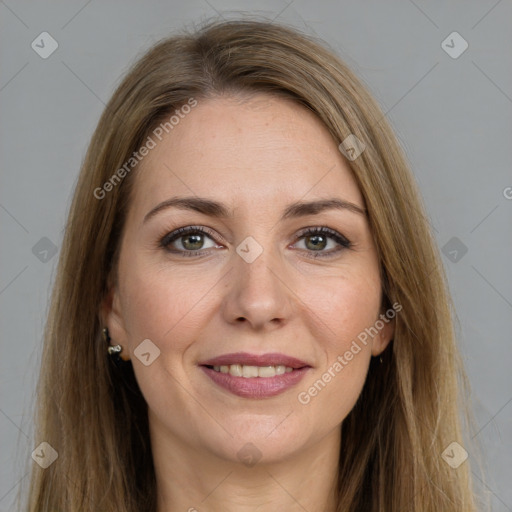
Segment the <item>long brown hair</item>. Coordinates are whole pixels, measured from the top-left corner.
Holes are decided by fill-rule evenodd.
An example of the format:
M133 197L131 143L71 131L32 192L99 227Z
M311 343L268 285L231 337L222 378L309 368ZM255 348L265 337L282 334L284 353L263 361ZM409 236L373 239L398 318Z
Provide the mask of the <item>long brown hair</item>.
M440 257L408 163L382 111L353 73L323 44L288 27L264 21L211 22L199 30L160 41L132 66L108 103L94 133L80 173L68 219L45 334L38 390L35 447L44 440L58 452L58 459L45 470L33 463L27 507L28 512L82 511L155 512L156 485L148 430L147 407L130 366L119 371L109 361L101 331L100 306L116 276L116 265L125 216L130 203L134 166L102 194L97 193L145 142L156 126L192 98L198 101L223 94L256 93L280 94L305 106L318 116L338 144L352 134L367 146L356 160L347 160L364 197L371 228L380 259L384 301L403 306L396 318L394 339L383 354L383 364L372 362L359 400L343 422L339 462L338 511L475 511L468 460L455 469L440 456L453 441L465 446L462 435L467 383L454 335L453 310Z

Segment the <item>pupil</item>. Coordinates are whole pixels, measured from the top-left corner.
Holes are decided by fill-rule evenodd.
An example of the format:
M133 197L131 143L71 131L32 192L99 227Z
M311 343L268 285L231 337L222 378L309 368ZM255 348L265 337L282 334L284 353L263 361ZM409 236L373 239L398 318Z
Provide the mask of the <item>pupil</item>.
M184 247L192 250L196 250L199 249L202 244L202 235L196 234L194 235L188 235L188 236L184 238L184 244L183 242ZM189 246L191 245L186 242L191 239L195 239L196 241L192 243L192 247Z
M313 235L315 236L310 236L306 238L310 241L316 239L316 240L321 239L323 239L323 244L322 242L318 243L319 242L313 242L313 248L324 248L325 246L325 237L322 235Z

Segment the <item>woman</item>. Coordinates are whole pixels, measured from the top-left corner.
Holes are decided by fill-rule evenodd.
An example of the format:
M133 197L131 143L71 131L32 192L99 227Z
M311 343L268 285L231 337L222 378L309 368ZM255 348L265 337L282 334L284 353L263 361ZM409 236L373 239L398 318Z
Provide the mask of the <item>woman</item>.
M439 256L416 187L398 143L378 106L349 69L319 43L284 26L260 22L233 21L213 23L194 34L173 37L157 44L134 65L108 103L95 132L82 168L69 217L46 333L39 389L36 443L46 441L59 456L43 469L34 463L28 511L239 511L243 510L374 511L475 511L459 415L465 404L457 383L465 381L453 333L450 301Z

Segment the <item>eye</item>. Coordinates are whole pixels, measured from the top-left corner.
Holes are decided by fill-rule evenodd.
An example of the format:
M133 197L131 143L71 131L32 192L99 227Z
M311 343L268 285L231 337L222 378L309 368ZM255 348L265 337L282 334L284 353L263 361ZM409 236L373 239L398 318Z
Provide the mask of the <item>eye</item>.
M186 226L165 235L159 242L159 246L163 248L170 253L179 254L183 256L198 256L209 253L203 249L209 249L220 246L215 243L214 239L215 235L210 229L198 226ZM305 251L309 252L311 257L328 257L343 250L351 247L351 242L338 232L322 225L323 227L307 228L296 237L298 241L304 241L305 245ZM205 247L205 237L209 239L213 243ZM323 250L329 246L329 239L331 242L331 250L327 251Z
M322 227L308 228L298 236L298 239L304 241L306 248L305 250L311 252L311 257L328 257L352 246L351 242L341 234L327 227L323 226ZM322 250L329 246L328 240L334 241L334 249L327 251Z
M186 227L180 228L164 236L161 240L159 245L172 253L178 253L184 256L193 256L202 254L201 249L209 249L216 246L214 242L211 246L204 246L204 237L209 238L213 241L213 233L207 228L196 226L190 226ZM177 242L178 247L171 245Z

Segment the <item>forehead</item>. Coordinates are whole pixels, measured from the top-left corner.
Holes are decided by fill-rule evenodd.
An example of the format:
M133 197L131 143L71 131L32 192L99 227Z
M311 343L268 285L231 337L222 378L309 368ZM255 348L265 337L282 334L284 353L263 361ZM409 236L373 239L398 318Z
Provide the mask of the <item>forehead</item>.
M135 174L134 207L139 214L171 196L184 195L208 196L233 206L255 211L295 200L337 196L364 207L363 199L350 168L338 149L338 145L321 121L308 109L289 100L264 94L258 94L251 97L227 97L199 100L196 106L175 119L172 129L163 133L160 140L153 136L156 145L142 161Z

